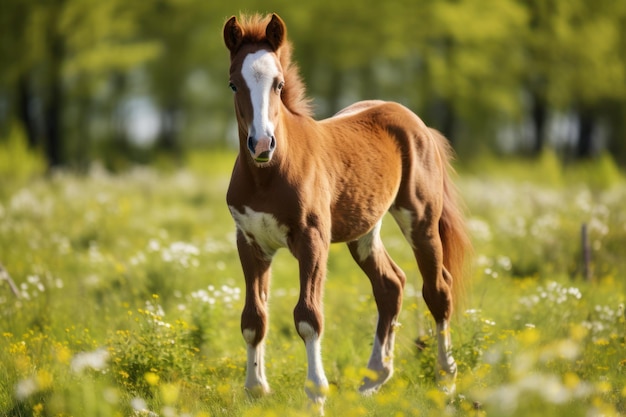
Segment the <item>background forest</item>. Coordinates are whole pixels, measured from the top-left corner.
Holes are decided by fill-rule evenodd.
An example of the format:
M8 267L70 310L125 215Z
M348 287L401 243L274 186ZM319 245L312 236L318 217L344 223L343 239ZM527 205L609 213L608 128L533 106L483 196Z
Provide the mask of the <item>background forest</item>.
M240 0L227 2L199 0L148 0L134 3L124 0L3 0L0 4L0 143L23 142L42 153L48 166L86 167L95 160L103 161L110 168L119 169L131 162L149 162L166 154L178 159L191 149L231 146L235 136L231 97L227 84L228 56L220 33L225 19L240 12L277 12L283 17L318 117L326 117L355 100L374 98L399 101L417 112L427 123L445 132L464 159L483 153L537 155L550 148L565 162L609 152L621 164L626 163L626 2L610 0L504 0L489 2L478 0L433 1L427 0L290 2L283 0Z

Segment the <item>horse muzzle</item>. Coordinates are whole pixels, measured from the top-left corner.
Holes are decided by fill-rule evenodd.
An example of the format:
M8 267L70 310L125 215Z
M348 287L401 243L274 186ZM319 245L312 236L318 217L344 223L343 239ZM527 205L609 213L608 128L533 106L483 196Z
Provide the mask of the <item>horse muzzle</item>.
M257 139L251 136L248 139L247 145L251 155L254 161L258 164L263 164L268 163L271 159L274 151L276 147L276 140L274 136L264 136Z

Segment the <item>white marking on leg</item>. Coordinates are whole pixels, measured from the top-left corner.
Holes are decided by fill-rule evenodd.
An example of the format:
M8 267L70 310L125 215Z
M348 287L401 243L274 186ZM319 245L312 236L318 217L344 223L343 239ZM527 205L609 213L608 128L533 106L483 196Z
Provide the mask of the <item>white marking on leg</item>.
M365 261L375 249L382 246L382 242L380 238L380 232L382 224L382 220L379 220L375 225L372 230L365 235L360 238L357 243L357 251L359 258L361 262Z
M399 327L399 323L394 321L392 325L392 330L389 334L384 344L380 341L379 336L375 334L372 352L367 367L372 373L364 378L359 390L363 395L370 395L376 392L386 381L390 379L393 374L393 354L395 342L395 328Z
M269 393L269 386L265 377L264 356L264 342L262 341L255 346L253 345L256 335L256 331L251 329L244 329L242 333L247 345L247 362L245 387L251 395L258 396Z
M318 334L309 323L302 321L298 323L298 332L304 340L306 349L308 366L307 367L307 380L305 384L305 391L310 399L319 406L323 406L328 389L328 382L323 369L321 354L321 345L320 338Z
M272 214L255 211L245 205L243 214L231 205L229 208L238 228L243 232L248 243L256 243L267 256L270 259L278 248L287 247L287 235L289 230L287 226L280 224Z
M438 346L438 364L441 372L438 376L440 381L443 385L443 389L452 394L455 390L455 382L457 371L457 366L451 352L452 349L449 324L445 319L442 323L437 323L436 327Z
M403 208L400 207L396 208L391 208L389 211L395 219L407 241L408 241L412 248L415 249L415 246L412 240L412 234L413 214L410 210Z

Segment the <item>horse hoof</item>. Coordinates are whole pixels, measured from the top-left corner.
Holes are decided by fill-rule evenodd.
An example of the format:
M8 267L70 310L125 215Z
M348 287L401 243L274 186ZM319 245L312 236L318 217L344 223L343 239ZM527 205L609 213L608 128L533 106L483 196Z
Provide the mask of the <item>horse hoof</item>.
M317 415L324 416L325 414L324 408L325 404L325 397L320 399L314 400L316 399L311 399L311 402L309 403L309 407L308 407L311 414L312 415Z
M270 390L268 385L264 384L257 384L259 385L250 386L245 387L247 393L249 397L254 398L260 398L270 393Z
M329 389L328 385L317 385L312 381L308 380L305 384L305 391L310 401L309 407L313 414L318 414L322 417L324 414L324 408L326 397L328 393Z
M456 377L457 373L456 370L456 366L455 366L452 373L448 373L444 371L440 371L438 379L438 384L441 390L445 393L450 396L454 395L456 391Z
M327 395L329 390L328 384L317 385L312 380L307 380L305 384L305 391L308 397L312 403L317 404L324 404Z
M376 370L368 369L370 376L365 376L362 381L359 391L363 396L369 396L375 394L386 381L390 379L393 373L393 368L385 368L380 370Z

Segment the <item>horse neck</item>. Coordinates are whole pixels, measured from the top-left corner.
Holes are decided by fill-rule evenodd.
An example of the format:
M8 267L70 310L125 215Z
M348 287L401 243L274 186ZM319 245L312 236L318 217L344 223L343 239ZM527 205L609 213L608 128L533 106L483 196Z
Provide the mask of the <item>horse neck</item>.
M312 148L324 139L318 123L311 116L294 113L283 106L279 131L281 136L277 138L280 148L277 156L280 167L287 169L295 163L304 163L303 158L307 159L306 155L310 155Z

